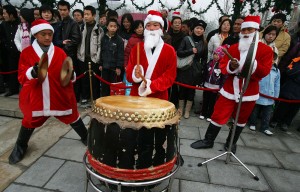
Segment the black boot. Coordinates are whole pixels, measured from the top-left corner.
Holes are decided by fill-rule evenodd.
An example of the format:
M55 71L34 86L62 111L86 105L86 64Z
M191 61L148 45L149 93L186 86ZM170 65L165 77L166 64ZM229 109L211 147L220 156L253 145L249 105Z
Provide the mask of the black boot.
M21 127L16 143L14 148L12 152L9 157L9 164L15 164L22 160L25 154L28 147L28 142L34 130L34 128L26 128L22 126Z
M71 126L74 130L81 138L82 143L86 146L87 146L87 134L88 136L87 130L81 118L80 118L74 123L70 124Z
M234 153L236 153L237 144L236 144L239 138L240 134L241 134L244 127L237 126L236 129L233 141L232 147L231 149L232 153L236 154ZM224 145L224 150L226 151L228 150L231 137L232 132L232 128L231 128L227 138L226 141L226 143Z
M210 123L205 135L205 139L203 140L199 140L191 144L191 147L195 149L201 149L212 148L214 144L214 141L218 134L221 128L221 127L216 126L211 123Z

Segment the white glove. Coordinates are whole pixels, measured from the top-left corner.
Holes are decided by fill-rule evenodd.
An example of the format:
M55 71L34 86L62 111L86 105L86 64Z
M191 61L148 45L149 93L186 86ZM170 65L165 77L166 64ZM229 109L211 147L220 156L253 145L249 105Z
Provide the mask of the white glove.
M151 80L147 79L146 78L147 84L145 87L145 82L143 81L140 85L138 89L138 92L140 96L145 97L150 94L152 93L150 86L151 84Z

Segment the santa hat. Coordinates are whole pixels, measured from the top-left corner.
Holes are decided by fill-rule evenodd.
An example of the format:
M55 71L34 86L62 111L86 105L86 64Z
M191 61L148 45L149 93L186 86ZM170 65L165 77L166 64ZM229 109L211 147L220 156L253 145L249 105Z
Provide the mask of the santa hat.
M32 22L31 32L33 36L34 35L39 32L43 30L52 30L50 31L54 32L54 30L52 26L47 21L43 19L38 19Z
M260 16L254 16L248 15L250 16L246 16L241 26L241 29L246 28L252 28L259 29L260 21Z
M173 12L172 15L172 17L177 17L181 18L180 12L176 11L178 12Z
M147 23L152 22L157 22L161 24L162 28L164 27L164 22L162 16L163 15L159 12L154 10L151 10L148 12L148 16L145 18L144 25L146 28Z

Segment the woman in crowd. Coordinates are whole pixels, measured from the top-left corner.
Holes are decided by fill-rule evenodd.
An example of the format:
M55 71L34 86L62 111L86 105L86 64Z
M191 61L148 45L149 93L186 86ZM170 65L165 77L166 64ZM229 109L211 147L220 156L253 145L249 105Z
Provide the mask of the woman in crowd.
M133 33L133 23L134 21L132 15L129 13L127 13L123 15L121 19L121 24L120 28L118 32L118 35L123 39L124 43L124 48L125 48L127 44L129 39Z
M208 60L213 59L213 54L215 49L221 45L222 45L223 41L232 33L232 22L230 19L226 19L222 21L218 29L218 33L217 33L213 36L211 38L208 43Z
M23 7L20 11L20 18L21 22L18 27L17 31L15 35L14 41L17 48L20 52L27 47L31 45L31 41L30 32L31 24L34 20L34 14L32 9L24 8Z
M54 29L53 42L54 45L58 46L58 42L60 38L61 31L60 26L60 21L55 18L55 12L50 6L45 4L46 5L42 5L39 10L42 19L43 19L49 22Z
M177 56L182 58L183 57L187 57L194 54L193 62L191 66L187 68L183 69L178 69L177 74L177 80L182 83L190 85L202 85L202 65L207 62L207 44L205 40L204 35L205 29L207 25L203 20L198 20L193 23L192 29L192 35L184 37L177 51ZM189 114L194 98L195 94L195 90L187 88L180 86L179 89L179 107L178 112L183 114L183 110L185 101L186 99L186 105L185 109L184 118L189 118ZM194 48L190 40L191 39L194 43L195 47Z

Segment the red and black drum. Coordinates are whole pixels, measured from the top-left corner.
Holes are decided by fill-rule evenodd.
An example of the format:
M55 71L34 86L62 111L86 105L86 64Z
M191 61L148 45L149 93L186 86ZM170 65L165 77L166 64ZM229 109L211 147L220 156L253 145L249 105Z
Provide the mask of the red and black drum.
M154 98L127 96L110 96L97 99L90 115L91 117L88 140L87 160L94 171L102 177L106 178L110 181L123 182L125 187L120 191L140 191L144 191L146 187L145 183L151 184L151 181L156 181L169 175L173 172L178 163L177 159L179 155L177 143L178 135L178 125L179 117L173 104L164 100ZM144 187L138 187L139 182ZM135 185L128 185L133 182ZM107 182L112 184L115 182ZM112 186L107 184L107 187ZM148 185L152 187L155 185Z

